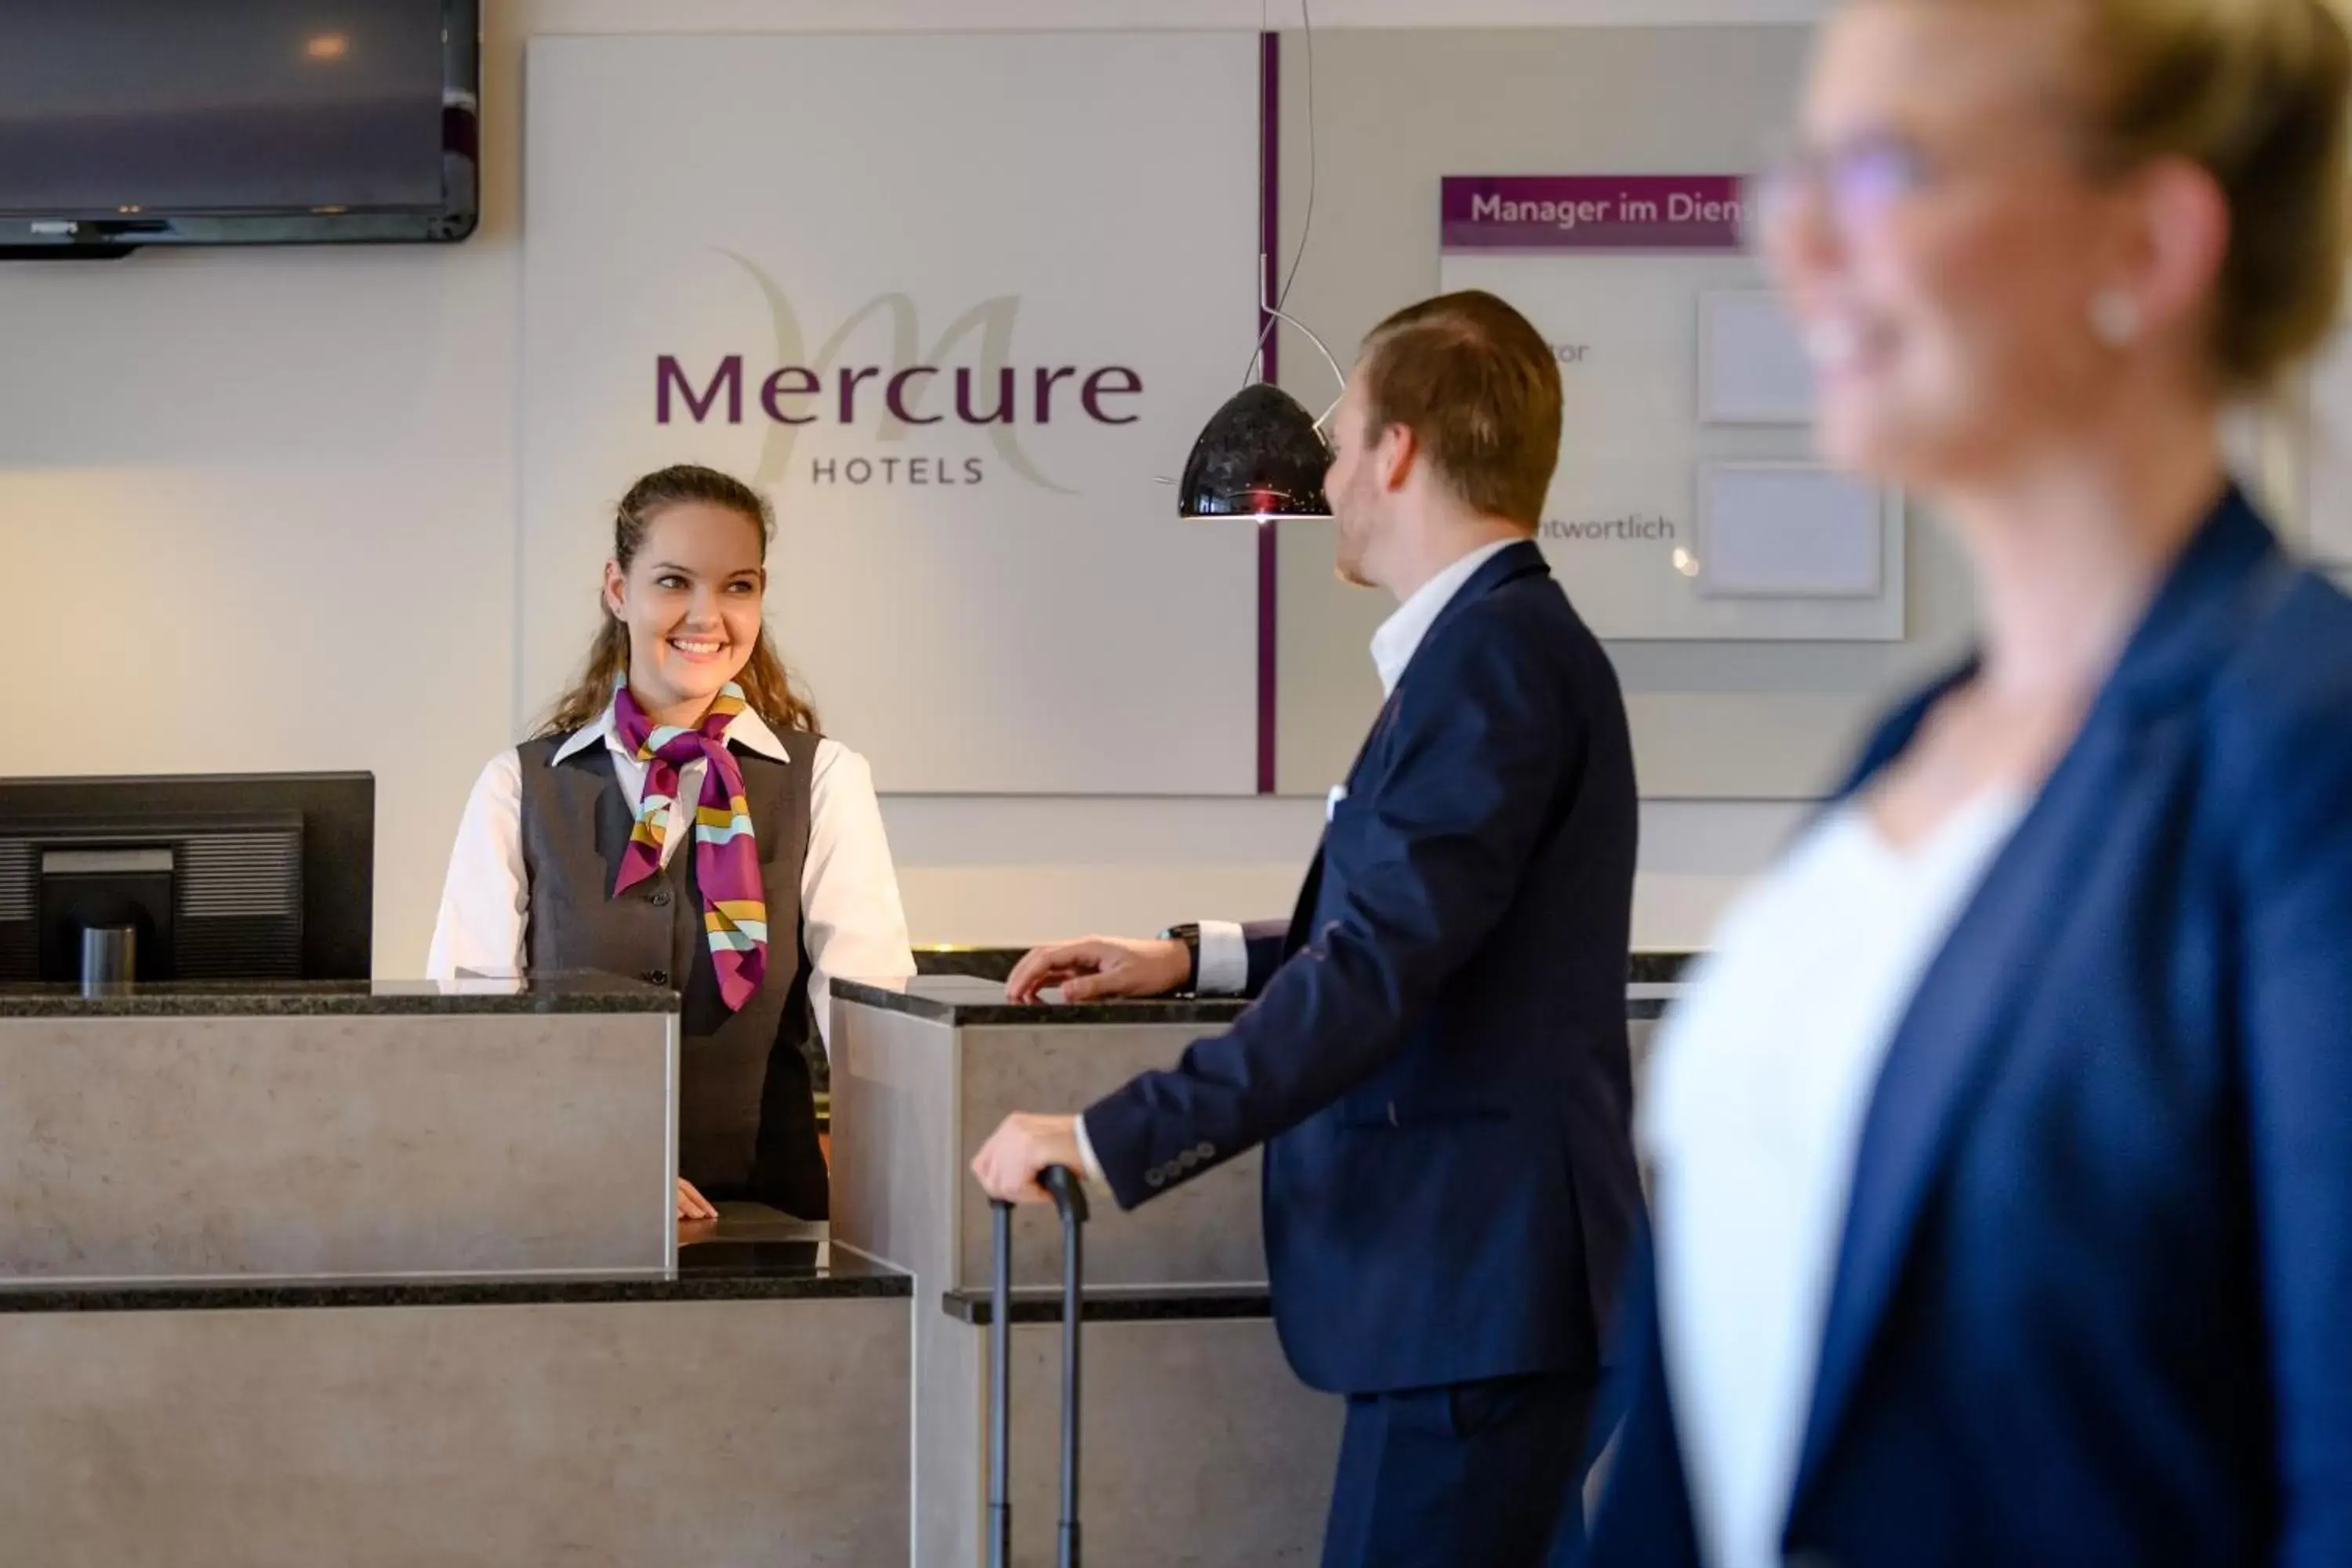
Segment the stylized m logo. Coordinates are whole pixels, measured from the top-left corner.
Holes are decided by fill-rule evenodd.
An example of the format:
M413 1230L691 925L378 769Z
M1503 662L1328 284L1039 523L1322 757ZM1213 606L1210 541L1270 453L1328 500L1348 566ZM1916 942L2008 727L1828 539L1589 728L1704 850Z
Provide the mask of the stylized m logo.
M773 323L776 364L801 369L805 384L782 387L780 371L760 393L771 419L755 479L760 485L774 485L787 470L800 426L812 420L779 412L782 398L814 395L854 333L869 317L887 316L891 331L890 374L885 386L877 388L884 411L877 432L883 440L903 440L910 424L936 424L941 416L924 413L929 398L941 395L937 367L951 350L970 338L977 340L978 370L958 369L950 381L961 421L983 426L995 451L1013 471L1044 489L1063 494L1076 494L1041 473L1021 447L1013 416L1013 335L1021 300L1011 294L984 300L949 323L926 355L920 353L918 311L909 295L897 291L879 295L850 314L811 355L796 315L782 289L754 263L735 252L720 250L750 276L765 298ZM845 420L857 393L855 374L841 386ZM716 382L705 394L706 405L719 395ZM974 406L985 401L995 405L983 414Z

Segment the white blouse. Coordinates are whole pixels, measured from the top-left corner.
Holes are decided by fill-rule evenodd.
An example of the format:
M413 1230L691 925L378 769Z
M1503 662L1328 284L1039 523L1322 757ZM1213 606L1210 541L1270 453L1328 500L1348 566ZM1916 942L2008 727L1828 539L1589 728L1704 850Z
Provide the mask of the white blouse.
M812 764L810 837L800 887L802 929L812 966L808 994L821 1031L829 1044L829 991L832 979L898 980L915 973L905 917L869 767L856 752L828 739L818 741ZM530 891L520 842L520 752L510 749L490 761L473 789L453 849L427 964L428 978L452 981L461 970L478 974L516 975L526 970ZM572 736L555 755L558 762L594 743L605 744L632 813L639 808L647 768L615 737L609 706L598 722ZM783 742L759 716L746 710L729 724L727 739L778 762L790 760ZM702 761L682 769L678 800L698 799ZM691 834L665 832L664 864Z
M1661 1334L1668 1384L1703 1556L1712 1568L1777 1568L1861 1133L1884 1058L1921 977L2024 809L2021 796L2000 790L1980 795L1910 851L1894 849L1858 804L1833 809L1794 845L1785 862L1737 900L1662 1033L1640 1108L1638 1135L1653 1170Z

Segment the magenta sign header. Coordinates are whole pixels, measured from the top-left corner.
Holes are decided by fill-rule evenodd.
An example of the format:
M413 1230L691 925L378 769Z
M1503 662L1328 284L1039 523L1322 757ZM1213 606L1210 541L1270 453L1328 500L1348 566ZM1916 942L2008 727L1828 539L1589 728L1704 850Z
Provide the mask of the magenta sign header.
M1741 177L1730 175L1500 175L1444 177L1442 183L1442 247L1448 251L1565 251L1731 252L1740 250L1746 214Z

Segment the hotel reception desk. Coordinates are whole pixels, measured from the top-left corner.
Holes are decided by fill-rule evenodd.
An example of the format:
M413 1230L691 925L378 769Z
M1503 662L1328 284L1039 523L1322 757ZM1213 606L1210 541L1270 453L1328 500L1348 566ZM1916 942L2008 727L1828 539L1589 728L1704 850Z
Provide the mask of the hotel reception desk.
M829 1231L751 1205L725 1205L717 1223L673 1221L677 1010L670 994L594 976L486 985L151 989L110 995L0 989L0 1562L86 1568L139 1565L981 1565L988 1215L964 1163L1005 1110L1077 1106L1232 1015L1229 1002L1010 1009L992 981L933 975L898 990L839 986L831 1079L835 1220ZM1130 1215L1100 1205L1088 1239L1085 1506L1090 1555L1119 1568L1312 1560L1341 1412L1290 1378L1267 1314L1253 1155ZM1051 1562L1058 1243L1049 1211L1019 1215L1014 1321L1015 1562Z
M698 1226L675 1226L672 1174L677 1011L669 993L587 977L450 993L435 986L162 989L112 996L0 990L0 1563L64 1568L255 1568L900 1563L908 1554L910 1279L905 1272L826 1244L822 1229L748 1206Z

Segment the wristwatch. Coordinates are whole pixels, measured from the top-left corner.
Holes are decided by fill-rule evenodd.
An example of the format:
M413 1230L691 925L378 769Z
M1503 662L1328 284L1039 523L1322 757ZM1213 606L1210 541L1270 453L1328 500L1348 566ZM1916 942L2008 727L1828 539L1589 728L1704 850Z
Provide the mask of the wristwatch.
M1170 927L1160 933L1161 940L1178 941L1185 945L1188 962L1187 976L1181 991L1187 994L1196 994L1199 989L1201 960L1201 929L1199 924L1189 922Z

